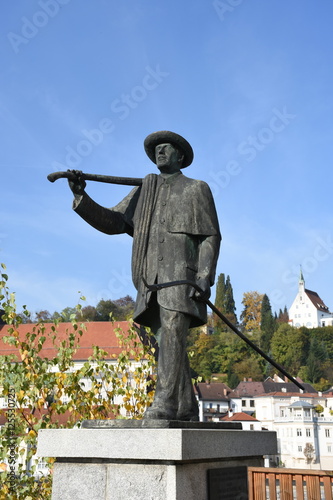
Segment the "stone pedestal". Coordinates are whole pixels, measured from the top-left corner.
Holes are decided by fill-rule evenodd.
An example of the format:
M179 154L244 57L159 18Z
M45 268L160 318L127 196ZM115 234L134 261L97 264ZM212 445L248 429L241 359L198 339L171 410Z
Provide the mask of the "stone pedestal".
M263 466L263 455L277 454L276 432L187 428L121 428L97 429L86 428L78 429L40 430L38 440L38 457L56 457L54 476L52 500L209 500L207 482L207 470L228 467L245 466Z

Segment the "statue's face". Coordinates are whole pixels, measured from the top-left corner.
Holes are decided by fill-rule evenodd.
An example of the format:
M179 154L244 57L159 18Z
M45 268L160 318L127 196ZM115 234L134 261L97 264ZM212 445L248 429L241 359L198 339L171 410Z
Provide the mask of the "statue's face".
M180 153L173 145L169 143L161 144L156 146L155 150L156 164L160 171L164 173L173 173L180 170L181 165L182 157Z

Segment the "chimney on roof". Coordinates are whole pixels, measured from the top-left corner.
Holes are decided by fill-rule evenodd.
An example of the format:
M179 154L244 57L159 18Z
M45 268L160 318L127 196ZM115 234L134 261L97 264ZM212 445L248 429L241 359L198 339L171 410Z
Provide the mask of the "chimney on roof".
M283 382L288 383L288 379L285 375L284 380L285 381Z
M248 381L251 382L252 382L252 377L248 378Z
M228 416L230 419L233 415L233 410L229 408L228 412Z
M225 387L223 390L224 396L227 396L227 390Z
M243 380L245 383L247 380L245 376Z

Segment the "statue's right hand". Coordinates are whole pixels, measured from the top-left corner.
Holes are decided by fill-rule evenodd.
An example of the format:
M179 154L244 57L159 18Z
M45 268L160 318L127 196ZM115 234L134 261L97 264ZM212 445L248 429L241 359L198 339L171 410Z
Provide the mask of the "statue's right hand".
M67 171L73 174L74 174L74 178L68 180L68 184L74 195L82 195L86 186L86 182L82 176L82 171L78 170L70 170L68 169Z

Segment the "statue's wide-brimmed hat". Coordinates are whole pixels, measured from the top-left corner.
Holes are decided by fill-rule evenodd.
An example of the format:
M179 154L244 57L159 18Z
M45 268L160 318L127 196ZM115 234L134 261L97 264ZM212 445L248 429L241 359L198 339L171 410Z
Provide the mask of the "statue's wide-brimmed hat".
M181 168L184 168L188 166L192 163L194 155L192 148L188 141L181 136L173 132L167 131L157 131L147 136L144 142L144 147L147 154L150 159L156 164L155 151L156 145L162 144L169 143L173 145L179 149L182 153L184 155L184 159Z

